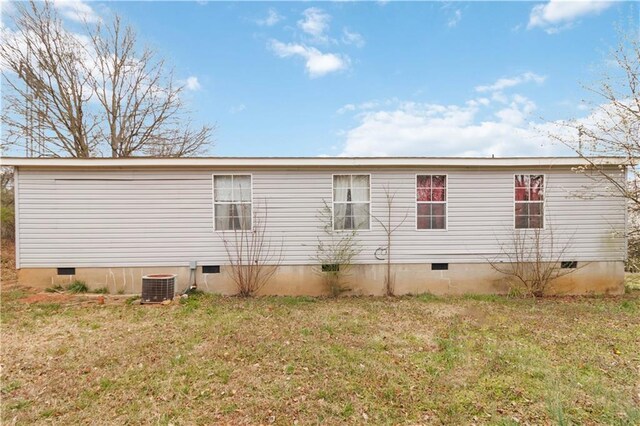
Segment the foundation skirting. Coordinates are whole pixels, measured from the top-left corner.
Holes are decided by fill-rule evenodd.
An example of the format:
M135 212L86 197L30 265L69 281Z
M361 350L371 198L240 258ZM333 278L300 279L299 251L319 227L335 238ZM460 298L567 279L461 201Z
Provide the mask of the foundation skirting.
M121 293L128 294L141 292L142 276L149 274L166 273L176 274L176 291L182 291L195 281L201 291L229 295L237 294L237 290L229 272L229 266L221 265L219 273L203 274L200 266L193 272L188 266L144 267L98 267L76 268L75 275L57 275L57 268L21 268L18 272L19 283L33 287L44 288L67 284L75 280L84 281L91 290L106 287L111 294ZM391 266L394 279L394 295L430 293L440 295L483 294L504 294L510 291L510 282L488 264L450 263L447 270L431 270L431 264L398 264ZM624 290L624 263L619 261L581 263L578 269L551 282L548 294L553 295L622 294ZM314 265L281 265L266 286L259 291L260 295L298 295L319 296L328 294L321 272ZM344 295L385 295L384 283L386 274L386 265L354 265L345 280L349 289Z

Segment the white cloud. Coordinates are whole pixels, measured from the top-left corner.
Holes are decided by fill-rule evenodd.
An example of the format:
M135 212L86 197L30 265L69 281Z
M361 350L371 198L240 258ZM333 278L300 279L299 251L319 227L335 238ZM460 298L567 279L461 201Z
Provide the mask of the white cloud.
M360 34L356 32L351 32L348 28L344 28L343 30L342 43L350 45L354 45L359 48L364 47L365 43L364 37Z
M455 2L443 2L441 8L440 8L444 13L447 17L447 22L446 20L447 27L452 28L456 27L462 18L462 9L455 6L457 6Z
M201 85L197 77L195 76L189 76L184 82L185 88L190 91L196 91L200 90L202 86Z
M85 2L80 0L54 0L54 5L63 17L78 22L96 23L101 21L100 16L96 13L94 9Z
M514 95L507 98L507 103L486 98L474 98L460 105L448 105L408 102L396 102L393 106L360 112L355 104L344 105L345 112L354 112L358 121L357 125L346 132L346 141L341 156L388 156L392 155L407 156L421 155L428 156L468 156L549 155L556 154L563 149L550 143L546 137L547 126L530 120L536 106L534 102L522 95Z
M548 3L535 5L531 11L527 28L530 29L538 27L544 29L547 33L552 34L571 27L580 18L588 15L597 14L612 6L615 3L611 1L567 0L550 0Z
M542 76L532 72L527 72L520 75L514 77L506 78L502 78L498 79L495 83L488 85L483 85L475 87L476 91L481 93L488 92L499 92L505 89L513 87L522 84L531 82L535 82L537 84L542 84L546 80L546 76Z
M267 15L265 18L256 20L256 23L261 26L268 26L270 27L277 24L279 22L284 19L284 17L278 14L278 13L274 8L270 8L267 13Z
M236 114L241 112L245 110L246 109L246 105L244 104L240 104L238 105L232 106L229 110L230 113L232 114Z
M313 41L318 42L325 43L329 40L326 34L329 28L329 23L331 19L330 15L326 13L321 9L315 7L311 7L303 11L304 18L298 21L298 27L303 31L313 37Z
M397 99L390 99L383 102L375 100L363 102L358 104L348 104L344 105L337 110L336 109L336 113L343 114L348 112L361 111L371 110L379 107L382 105L390 105L394 103L397 103Z
M346 104L338 109L336 112L336 113L341 114L343 114L347 112L351 112L356 110L357 109L356 105L352 104Z
M462 17L462 12L460 9L456 9L453 13L453 14L449 19L446 25L450 28L457 26L457 25L460 21Z
M323 52L313 45L322 45L323 51L329 44L333 46L340 45L339 41L329 36L329 24L331 20L331 16L318 7L309 7L302 12L303 18L296 23L301 32L296 32L297 40L287 43L273 39L268 42L267 46L273 53L282 58L299 56L305 60L305 67L309 76L314 78L349 68L351 61L348 55L340 53ZM343 45L354 45L358 47L364 46L365 42L363 35L344 27L341 40Z
M309 76L313 78L321 76L348 68L350 61L349 56L330 53L324 53L314 47L310 47L303 44L289 43L283 43L277 40L270 40L269 47L278 57L285 58L295 56L299 56L305 59L305 66Z

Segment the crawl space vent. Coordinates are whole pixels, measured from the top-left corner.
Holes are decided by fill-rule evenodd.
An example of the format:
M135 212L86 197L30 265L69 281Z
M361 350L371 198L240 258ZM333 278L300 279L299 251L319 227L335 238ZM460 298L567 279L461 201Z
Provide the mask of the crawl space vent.
M449 268L449 264L447 263L432 263L431 265L431 269L434 270L448 270Z
M215 274L220 273L220 266L218 265L203 265L202 268L202 273L205 274Z
M60 268L57 268L57 275L74 275L76 274L75 269L76 268L70 267L64 267Z

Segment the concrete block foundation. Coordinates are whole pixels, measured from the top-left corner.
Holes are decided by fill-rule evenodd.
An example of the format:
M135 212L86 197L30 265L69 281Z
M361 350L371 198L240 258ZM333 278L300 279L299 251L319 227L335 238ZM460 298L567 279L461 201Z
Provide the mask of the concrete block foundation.
M221 264L220 273L204 274L199 266L194 274L188 266L144 267L100 267L76 268L76 274L59 276L56 268L23 268L18 270L18 280L20 284L43 289L57 285L65 285L76 280L84 281L90 289L106 287L110 293L136 294L141 292L142 276L149 274L168 273L177 274L176 291L182 291L194 281L202 291L226 295L232 295L238 293L227 266ZM396 264L392 266L392 273L395 278L394 295L430 293L440 295L484 294L507 294L511 289L507 279L487 264L450 263L448 270L431 270L431 263L419 264ZM549 295L623 294L624 290L624 261L580 263L575 271L552 282L548 291ZM260 290L259 295L323 296L327 294L322 275L313 265L281 265L267 285ZM353 265L347 280L350 290L344 295L367 295L380 296L385 294L384 281L386 274L386 265Z

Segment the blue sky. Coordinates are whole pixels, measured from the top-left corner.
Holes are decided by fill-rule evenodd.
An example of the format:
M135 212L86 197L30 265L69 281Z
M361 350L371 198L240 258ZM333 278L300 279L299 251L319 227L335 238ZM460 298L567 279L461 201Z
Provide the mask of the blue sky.
M588 117L588 107L580 101L588 95L580 84L594 81L607 65L607 52L616 42L616 25L638 26L639 6L631 2L387 2L108 2L87 4L97 15L117 11L137 29L141 37L174 64L178 76L188 84L187 100L197 122L217 123L216 144L211 155L266 156L369 155L546 155L567 153L559 147L545 142L543 121Z

